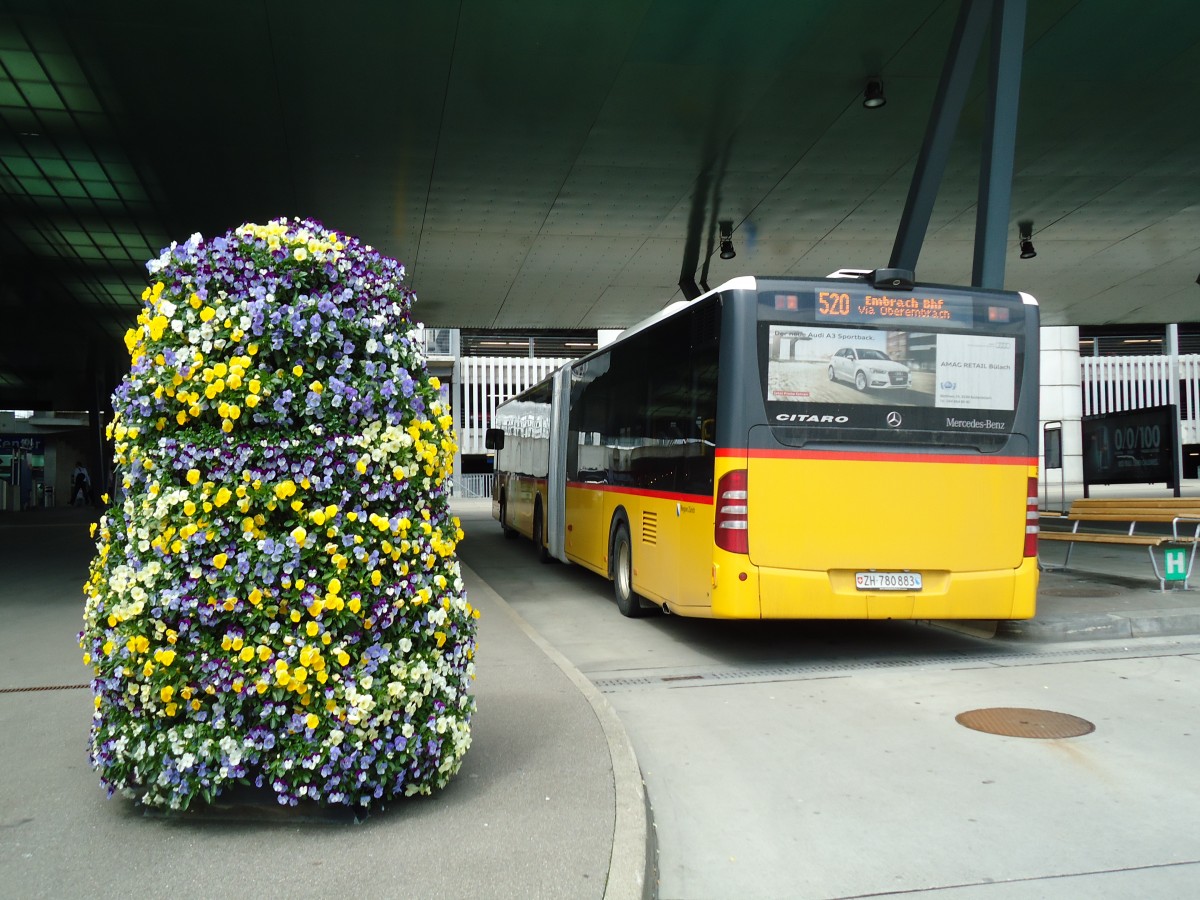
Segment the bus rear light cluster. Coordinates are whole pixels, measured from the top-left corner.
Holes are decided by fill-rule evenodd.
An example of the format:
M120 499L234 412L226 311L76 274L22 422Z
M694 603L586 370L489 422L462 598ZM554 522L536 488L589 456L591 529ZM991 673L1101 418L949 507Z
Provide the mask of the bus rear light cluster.
M715 528L715 543L720 548L733 553L748 554L747 469L731 470L720 478L717 486Z
M1023 556L1027 558L1037 557L1039 522L1038 495L1038 478L1030 477L1027 482L1027 504L1026 523Z

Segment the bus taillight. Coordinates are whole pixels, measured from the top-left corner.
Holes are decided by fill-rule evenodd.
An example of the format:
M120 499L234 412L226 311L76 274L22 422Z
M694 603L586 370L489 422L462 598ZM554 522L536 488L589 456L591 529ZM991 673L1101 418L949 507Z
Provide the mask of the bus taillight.
M715 542L718 547L730 552L748 554L748 546L747 469L731 470L721 477L717 486L715 529Z
M1025 536L1023 556L1028 558L1037 556L1037 548L1039 525L1038 494L1038 478L1030 477L1027 482L1027 508Z

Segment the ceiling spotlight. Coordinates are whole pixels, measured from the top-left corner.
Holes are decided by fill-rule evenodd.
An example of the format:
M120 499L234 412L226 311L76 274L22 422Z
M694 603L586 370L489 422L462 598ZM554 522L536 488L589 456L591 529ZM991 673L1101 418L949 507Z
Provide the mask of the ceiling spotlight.
M1031 240L1032 230L1032 221L1023 221L1018 223L1020 245L1020 259L1030 259L1036 257L1037 253Z
M720 243L719 241L720 258L726 260L734 258L736 255L733 245L732 238L732 221L727 220L719 222Z
M882 82L878 77L872 77L868 79L864 92L863 107L869 109L880 108L886 104L886 98L884 94Z

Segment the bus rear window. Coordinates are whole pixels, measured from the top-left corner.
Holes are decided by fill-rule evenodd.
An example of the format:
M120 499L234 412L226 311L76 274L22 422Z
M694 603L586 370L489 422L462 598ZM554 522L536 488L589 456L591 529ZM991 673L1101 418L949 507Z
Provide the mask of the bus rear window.
M981 444L973 436L1005 436L1012 433L1024 359L1023 313L1019 305L967 296L899 297L872 294L859 287L857 293L839 290L785 295L773 292L760 297L758 333L760 378L769 422L776 426L819 429L824 433L871 440L861 429L873 429L888 433L887 441L922 433L922 440L943 443Z

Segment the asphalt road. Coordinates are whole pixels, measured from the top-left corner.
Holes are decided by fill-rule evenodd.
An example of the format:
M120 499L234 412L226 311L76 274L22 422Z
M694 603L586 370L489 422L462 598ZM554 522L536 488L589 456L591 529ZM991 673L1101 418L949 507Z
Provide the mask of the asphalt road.
M528 541L505 542L483 504L461 512L468 538L460 547L464 561L606 694L632 739L652 806L658 846L660 898L921 896L979 898L1192 896L1200 873L1200 781L1194 769L1200 754L1200 639L1194 637L1060 644L989 640L908 622L726 622L661 616L629 621L618 614L607 581L574 566L538 564ZM955 721L960 712L995 708L1031 709L1077 717L1096 727L1090 734L1052 740L973 731Z

